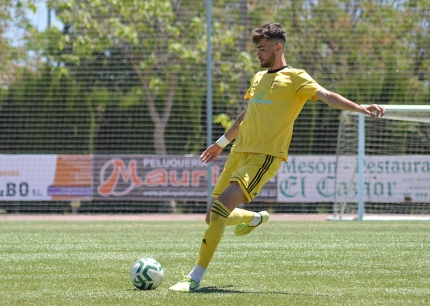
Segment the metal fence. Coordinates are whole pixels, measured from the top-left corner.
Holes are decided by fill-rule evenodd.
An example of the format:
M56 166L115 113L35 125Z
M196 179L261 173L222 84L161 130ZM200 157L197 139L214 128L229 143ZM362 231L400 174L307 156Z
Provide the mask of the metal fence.
M56 22L42 32L28 27L24 32L25 42L20 48L26 50L20 59L14 59L11 65L5 65L0 92L0 154L143 154L159 156L170 155L197 155L206 148L207 116L207 32L211 29L211 102L212 142L220 136L246 104L243 98L253 74L261 69L255 57L256 50L250 39L252 29L267 22L279 22L288 34L285 56L290 66L304 69L325 88L337 92L358 103L403 104L430 104L429 9L426 1L252 1L210 1L212 23L207 23L207 1L167 1L59 0L47 1L49 8L56 16ZM290 155L335 155L340 111L329 108L321 101L308 101L296 122ZM206 203L179 199L174 202L148 200L143 197L140 201L120 199L113 201L94 200L82 202L78 210L85 212L149 212L162 211L201 212L206 211ZM69 201L5 201L0 196L0 209L10 212L68 212L74 210ZM250 205L285 212L330 212L332 205L328 202L272 203L258 202Z

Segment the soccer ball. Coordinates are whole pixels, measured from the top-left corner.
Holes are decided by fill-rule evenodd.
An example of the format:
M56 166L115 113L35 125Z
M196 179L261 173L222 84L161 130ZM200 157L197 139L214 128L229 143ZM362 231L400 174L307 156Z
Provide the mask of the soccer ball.
M133 264L130 273L130 277L131 281L135 287L141 290L153 290L157 288L161 283L164 277L164 270L160 263L158 263L155 259L151 258L141 258Z

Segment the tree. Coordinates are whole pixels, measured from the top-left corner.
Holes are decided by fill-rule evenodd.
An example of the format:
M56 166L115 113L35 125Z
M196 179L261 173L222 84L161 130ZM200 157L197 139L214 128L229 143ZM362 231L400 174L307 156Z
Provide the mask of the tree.
M34 47L53 66L60 77L64 75L77 84L82 92L81 102L90 107L91 124L88 137L92 143L93 153L198 153L205 145L206 38L205 1L155 0L142 1L92 0L60 0L50 4L64 24L64 29L49 29L44 33L30 33L37 38ZM251 76L261 69L255 59L255 48L250 39L252 29L264 23L276 21L284 26L288 35L286 52L288 64L305 69L322 85L360 103L379 102L386 103L427 102L429 95L428 17L427 1L295 1L275 0L270 3L258 0L214 0L213 4L212 33L213 57L213 112L226 127L243 107L243 97ZM307 103L296 124L297 136L307 141L292 142L291 152L299 151L332 153L334 148L326 145L335 137L338 111L312 103ZM223 132L223 127L215 125L214 138ZM296 147L295 143L308 143L307 149Z
M34 11L36 8L33 0L22 1L14 0L2 0L0 3L0 87L5 88L14 80L15 72L20 67L25 66L29 59L29 58L25 44L25 34L31 26L25 12L27 9Z
M152 136L155 154L167 154L165 134L172 115L173 103L182 100L181 95L188 92L188 110L194 113L201 110L205 89L206 34L204 2L174 1L153 0L149 1L83 0L52 1L51 7L57 10L57 16L65 25L62 35L54 35L58 39L57 49L45 50L45 54L53 62L62 63L75 78L82 81L90 91L103 86L108 90L125 93L133 90L142 94L142 99L138 104L147 108L150 119L153 123ZM222 31L222 39L226 40L235 35L233 30L226 33ZM97 127L102 128L105 122L97 122ZM195 137L196 133L191 132L185 137ZM93 105L94 114L98 111L97 105ZM199 136L198 143L204 142L204 138ZM197 121L190 128L196 127L201 122ZM83 75L82 67L88 68ZM48 39L50 46L54 40ZM104 119L102 114L96 118ZM191 138L190 143L196 140Z

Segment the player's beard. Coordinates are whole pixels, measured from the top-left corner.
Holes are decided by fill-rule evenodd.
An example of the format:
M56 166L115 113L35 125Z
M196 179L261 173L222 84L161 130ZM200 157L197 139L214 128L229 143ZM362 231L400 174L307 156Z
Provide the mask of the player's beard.
M260 64L262 68L268 68L272 66L274 64L275 60L275 54L274 50L267 60L262 59L264 60L260 63Z

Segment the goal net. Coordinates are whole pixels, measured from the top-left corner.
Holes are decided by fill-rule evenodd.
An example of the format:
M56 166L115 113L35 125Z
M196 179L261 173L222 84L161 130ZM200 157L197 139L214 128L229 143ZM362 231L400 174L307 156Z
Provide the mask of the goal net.
M369 117L362 118L360 127L360 114L343 111L340 116L336 154L336 163L335 188L333 209L334 213L334 219L360 218L360 204L366 215L363 219L383 217L407 215L409 219L413 215L420 215L419 218L430 216L430 106L392 106L386 106L387 112L386 118L376 120ZM362 167L359 167L359 151L361 147L363 156ZM360 145L360 129L364 131ZM360 183L360 171L363 178Z

